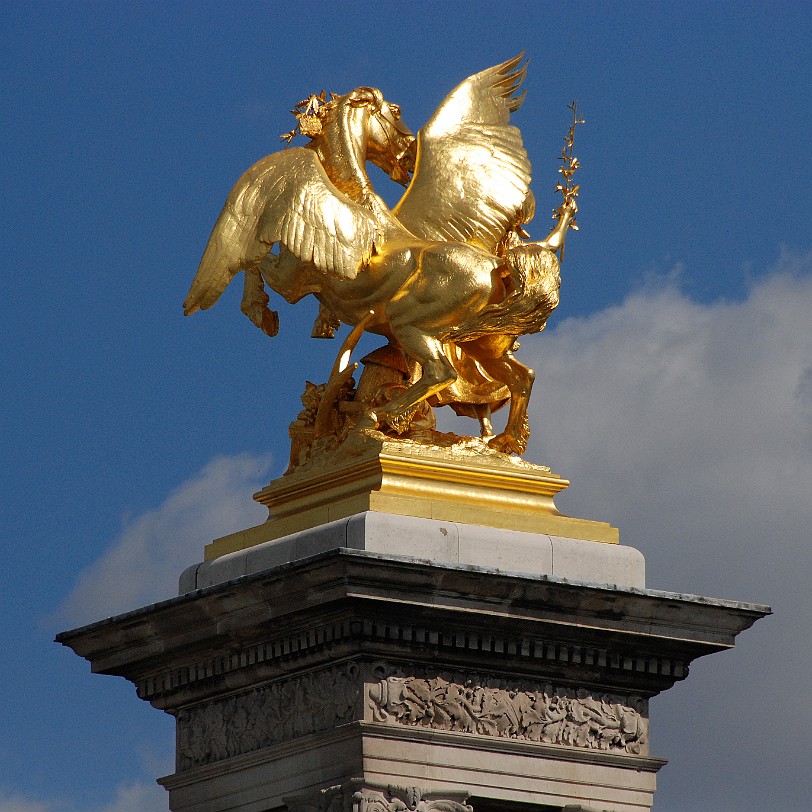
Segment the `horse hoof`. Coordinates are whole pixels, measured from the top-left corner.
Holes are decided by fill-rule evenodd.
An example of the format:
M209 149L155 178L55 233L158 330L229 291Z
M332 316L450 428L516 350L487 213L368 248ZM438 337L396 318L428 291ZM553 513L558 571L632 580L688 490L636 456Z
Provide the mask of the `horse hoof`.
M264 308L261 321L260 329L268 336L273 337L277 335L279 331L279 317L277 312Z
M516 438L506 433L501 433L488 441L488 446L497 451L508 454L514 453L520 455L526 450L526 443L522 443Z

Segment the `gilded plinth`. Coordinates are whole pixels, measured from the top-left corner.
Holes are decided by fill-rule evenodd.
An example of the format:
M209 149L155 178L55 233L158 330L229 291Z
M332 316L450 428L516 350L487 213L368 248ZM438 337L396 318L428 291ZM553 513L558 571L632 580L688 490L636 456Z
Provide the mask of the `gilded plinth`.
M494 451L480 440L459 441L447 447L394 441L376 432L361 432L328 455L318 458L318 464L310 464L274 481L254 495L254 499L269 508L269 519L262 525L214 540L206 549L206 560L366 511L373 511L618 544L619 531L604 522L568 517L557 510L553 498L570 484L548 468Z

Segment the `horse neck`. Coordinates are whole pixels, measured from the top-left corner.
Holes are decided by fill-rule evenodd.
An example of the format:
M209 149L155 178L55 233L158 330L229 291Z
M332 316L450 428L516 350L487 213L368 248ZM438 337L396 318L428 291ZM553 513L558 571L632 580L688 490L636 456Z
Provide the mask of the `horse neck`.
M326 172L332 183L342 192L357 202L363 202L372 188L366 172L366 131L368 124L368 111L364 108L354 108L348 105L342 105L337 108L326 124L322 133L311 142L311 147L315 149Z

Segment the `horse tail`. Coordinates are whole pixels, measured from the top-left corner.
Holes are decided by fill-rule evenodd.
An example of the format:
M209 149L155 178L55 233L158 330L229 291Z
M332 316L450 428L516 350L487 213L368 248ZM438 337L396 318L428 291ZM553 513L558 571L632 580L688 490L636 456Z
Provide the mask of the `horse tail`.
M532 242L509 249L505 254L503 264L497 271L503 274L507 295L499 302L489 305L455 329L449 339L456 340L470 340L487 335L499 334L516 336L537 333L544 329L547 319L559 304L560 270L558 258L553 251Z

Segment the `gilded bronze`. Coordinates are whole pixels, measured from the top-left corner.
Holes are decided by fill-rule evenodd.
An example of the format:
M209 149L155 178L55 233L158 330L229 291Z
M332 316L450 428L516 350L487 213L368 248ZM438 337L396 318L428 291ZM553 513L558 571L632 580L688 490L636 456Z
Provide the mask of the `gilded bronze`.
M308 460L287 475L277 478L253 496L256 501L268 508L268 519L259 525L216 539L205 548L207 560L369 511L613 544L619 543L619 531L606 522L567 516L558 511L553 499L571 483L546 467L492 449L477 438L448 438L447 445L403 441L377 432L355 431L338 447Z
M186 315L212 306L237 273L245 272L242 311L269 336L278 332L278 316L268 308L267 286L293 304L310 293L321 302L313 336L331 337L338 322L353 326L325 385L308 384L303 411L292 426L291 471L320 451L336 446L353 432L378 432L415 441L437 442L431 405L449 404L459 413L480 419L482 437L495 451L522 454L528 439L527 405L535 374L513 356L517 337L542 330L559 300L559 258L568 228L574 228L578 187L571 182L579 161L572 154L575 126L581 122L572 103L573 120L562 153L561 205L554 211L555 226L544 240L531 242L524 227L533 217L535 205L530 188L530 164L518 129L508 121L525 99L519 92L526 71L520 56L469 77L450 93L416 137L401 120L401 111L376 89L364 86L341 96L311 95L294 108L298 126L282 138L289 143L298 133L310 139L304 147L290 147L259 160L236 183L214 228L184 307ZM369 160L408 189L392 210L373 189L365 169ZM364 359L364 370L356 388L349 357L362 331L383 335L389 345ZM505 430L494 437L489 413L509 402L510 408Z

